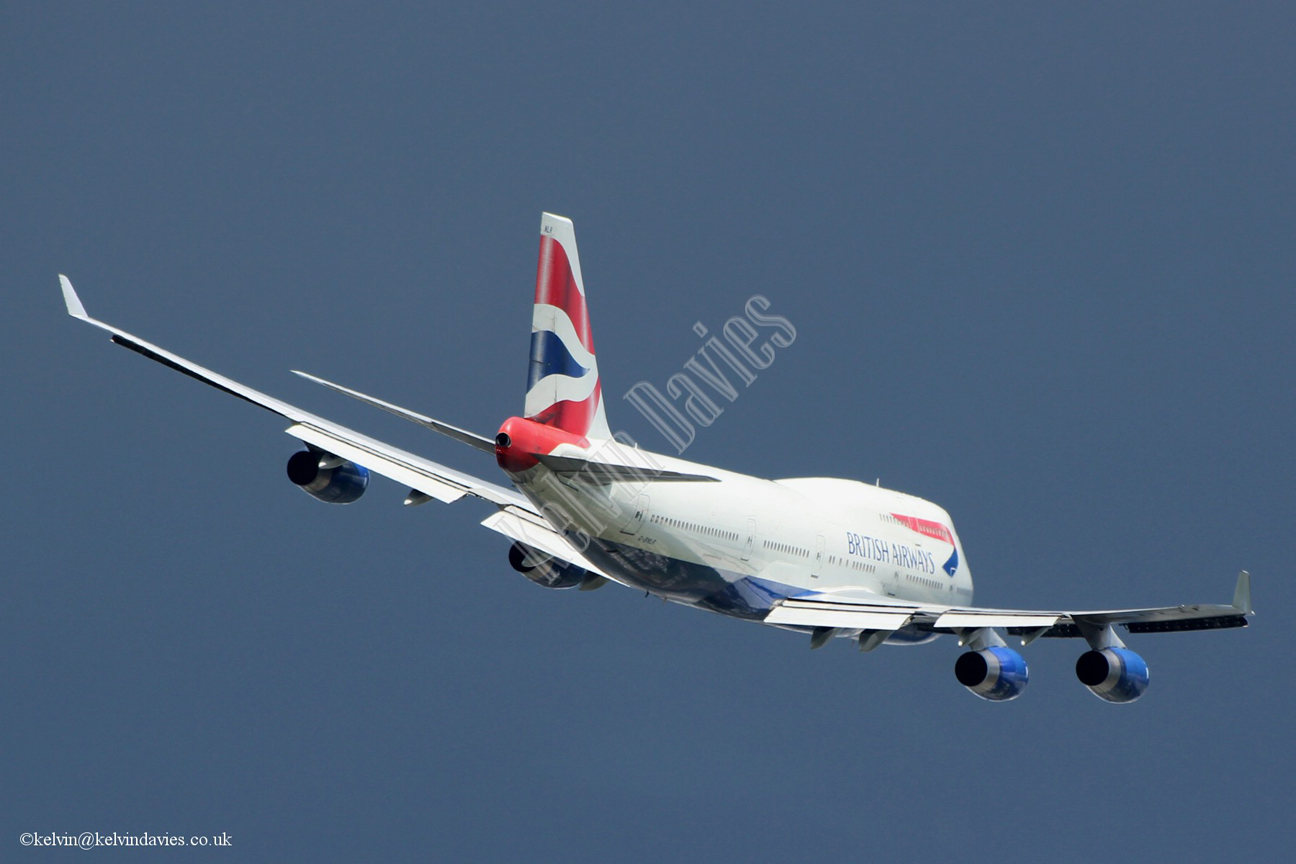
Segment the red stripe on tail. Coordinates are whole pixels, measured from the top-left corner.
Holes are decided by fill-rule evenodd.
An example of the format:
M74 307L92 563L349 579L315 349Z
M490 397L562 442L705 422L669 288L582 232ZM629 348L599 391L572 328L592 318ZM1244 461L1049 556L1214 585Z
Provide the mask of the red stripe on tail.
M535 303L555 306L564 310L570 319L582 344L589 352L594 353L594 347L585 299L581 294L574 277L565 249L553 237L541 236L536 285Z

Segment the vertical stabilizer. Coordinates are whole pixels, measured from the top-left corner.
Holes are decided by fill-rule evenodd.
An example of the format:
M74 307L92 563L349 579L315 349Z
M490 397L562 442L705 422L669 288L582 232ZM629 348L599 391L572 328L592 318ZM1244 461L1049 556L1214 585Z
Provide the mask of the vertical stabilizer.
M572 220L545 212L542 217L528 380L524 414L528 419L591 439L607 439L612 437L606 420L583 282Z

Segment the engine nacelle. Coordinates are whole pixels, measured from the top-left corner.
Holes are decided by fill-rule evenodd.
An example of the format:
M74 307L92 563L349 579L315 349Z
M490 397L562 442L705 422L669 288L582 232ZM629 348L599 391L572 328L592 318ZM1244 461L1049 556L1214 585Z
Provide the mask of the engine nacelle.
M511 567L537 584L547 588L560 589L579 587L590 575L585 569L556 559L543 552L516 542L510 549L508 557Z
M1017 652L1005 647L992 646L978 651L970 651L961 655L956 662L955 671L958 681L979 697L991 701L999 702L1013 700L1022 694L1028 682L1028 668L1024 658Z
M1133 702L1143 695L1149 685L1149 670L1147 664L1138 654L1124 647L1111 647L1100 650L1089 650L1076 661L1076 676L1093 694L1106 701L1114 703L1124 703Z
M287 473L290 480L314 498L327 503L344 504L353 502L360 498L367 488L369 477L368 469L317 451L299 451L290 458L287 465Z

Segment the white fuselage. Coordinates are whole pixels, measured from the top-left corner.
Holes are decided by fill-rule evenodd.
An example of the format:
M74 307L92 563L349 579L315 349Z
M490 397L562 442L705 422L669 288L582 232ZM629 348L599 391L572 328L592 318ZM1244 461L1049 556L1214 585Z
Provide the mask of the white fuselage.
M715 469L667 456L642 453L655 467L686 474L706 474L715 481L659 481L591 483L561 477L541 466L512 477L520 489L598 566L622 583L680 602L744 618L760 618L779 598L834 592L957 606L970 605L974 588L963 551L948 512L927 500L850 480L819 478L768 480Z

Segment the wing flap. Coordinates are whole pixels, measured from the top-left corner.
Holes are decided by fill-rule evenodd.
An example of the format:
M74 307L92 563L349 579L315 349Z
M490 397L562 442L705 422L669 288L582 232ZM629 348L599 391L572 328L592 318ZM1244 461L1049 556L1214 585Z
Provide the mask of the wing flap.
M998 612L966 611L952 611L940 615L932 626L936 629L947 630L957 630L970 628L997 627L1018 627L1030 629L1050 628L1058 623L1062 616L1055 614L1038 614L1024 613L1014 614Z
M880 606L867 606L860 604L840 604L810 600L787 599L770 611L763 621L768 624L809 627L826 627L850 630L868 630L891 631L900 629L910 622L913 616L913 610Z

